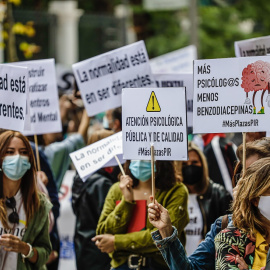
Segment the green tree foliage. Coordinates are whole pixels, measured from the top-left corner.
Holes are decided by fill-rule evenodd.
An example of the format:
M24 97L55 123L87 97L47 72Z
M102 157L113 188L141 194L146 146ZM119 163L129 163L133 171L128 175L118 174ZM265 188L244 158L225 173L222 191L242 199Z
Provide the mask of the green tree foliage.
M178 49L189 45L189 34L182 29L180 23L182 22L180 21L181 15L177 12L166 11L162 12L153 12L149 13L150 15L151 24L148 26L150 35L145 38L146 45L150 58L164 54ZM185 16L185 12L181 12L183 16Z
M199 7L200 24L199 25L200 54L201 58L211 58L234 57L234 42L240 40L269 35L270 31L270 22L269 18L270 10L270 2L261 0L254 1L252 0L238 0L231 4L220 6L216 5L204 6ZM243 27L244 23L250 24L251 31L245 31Z
M198 52L200 58L210 59L213 58L234 57L234 42L240 40L269 35L270 31L270 20L268 19L270 12L270 2L261 0L254 1L252 0L201 0L198 9L198 21L199 45ZM144 39L146 43L147 49L150 57L154 57L183 47L189 45L190 33L181 25L189 19L188 14L188 10L182 10L178 12L172 11L147 12L142 9L138 9L138 5L132 8L137 13L144 14L148 19L143 28L144 34L147 33ZM244 22L251 26L248 32L243 26ZM143 36L141 28L138 36Z
M270 22L269 18L270 10L270 1L260 0L198 0L199 42L199 58L211 58L234 57L234 42L240 40L268 35L270 32ZM100 14L114 14L114 7L118 4L130 4L134 13L133 17L134 27L138 40L144 39L150 57L155 57L163 54L186 46L190 44L190 34L187 26L187 22L189 18L189 12L187 8L180 11L158 11L148 12L143 9L142 0L94 0L88 1L82 0L78 0L78 4L79 8L84 9L85 13ZM38 9L47 8L49 0L24 0L23 5L18 8ZM244 31L242 25L248 21L252 27L250 31Z
M239 13L235 6L230 6L224 7L212 6L201 6L199 9L200 22L199 27L199 54L201 58L208 58L210 59L215 58L234 57L234 42L236 41L245 39L253 37L254 35L247 33L243 32L240 27L241 20L239 17Z
M242 20L250 19L254 20L255 24L253 34L255 36L262 36L269 35L270 31L270 22L269 18L270 10L270 3L269 1L261 0L237 0L235 4L236 7L239 12L239 18Z

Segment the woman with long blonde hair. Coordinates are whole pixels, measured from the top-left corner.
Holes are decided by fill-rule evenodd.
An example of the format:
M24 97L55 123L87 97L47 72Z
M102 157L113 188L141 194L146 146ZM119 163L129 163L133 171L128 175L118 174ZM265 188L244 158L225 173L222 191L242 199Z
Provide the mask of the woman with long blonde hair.
M232 207L233 214L232 218L233 224L229 224L229 226L218 234L215 239L216 255L216 269L235 269L238 265L236 259L240 257L244 259L246 269L260 270L266 263L267 250L269 249L270 237L270 158L264 158L255 162L247 168L246 172L238 183L238 189Z
M12 131L6 131L0 135L0 269L4 270L23 269L46 269L45 265L51 250L51 246L49 238L49 223L48 214L52 206L50 202L42 195L37 192L36 169L33 152L27 138L18 132Z

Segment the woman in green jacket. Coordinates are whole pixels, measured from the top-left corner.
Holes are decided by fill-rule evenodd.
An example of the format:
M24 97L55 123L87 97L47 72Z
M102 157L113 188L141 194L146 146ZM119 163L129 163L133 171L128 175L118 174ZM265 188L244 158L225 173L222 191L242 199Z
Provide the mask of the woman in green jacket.
M46 269L45 265L51 251L51 246L49 238L49 223L48 214L52 206L45 196L38 193L36 181L36 173L34 157L31 147L26 137L19 132L11 131L6 131L0 135L0 269L4 270L27 269Z
M93 240L101 251L108 253L112 259L111 263L112 269L121 270L135 269L156 270L168 269L165 262L154 243L151 237L151 232L157 229L147 220L146 210L151 194L151 161L146 161L133 160L126 162L124 168L126 176L120 176L120 182L113 185L110 190L106 198L102 213L99 220L97 228L97 235ZM155 178L156 182L155 199L166 208L172 218L172 222L179 232L179 237L183 244L185 244L185 235L183 229L187 225L188 221L187 203L188 193L186 187L182 184L177 182L174 165L172 161L157 161L155 168ZM133 218L139 206L139 201L144 202L145 208L140 223L142 228L138 231L130 230L132 219L138 221Z

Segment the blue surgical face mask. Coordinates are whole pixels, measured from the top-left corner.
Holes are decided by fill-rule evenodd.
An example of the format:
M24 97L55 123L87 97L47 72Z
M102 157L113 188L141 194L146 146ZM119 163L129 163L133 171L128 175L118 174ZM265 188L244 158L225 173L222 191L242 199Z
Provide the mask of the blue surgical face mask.
M150 179L152 173L151 170L151 161L136 160L135 162L135 160L130 162L129 168L133 176L139 180L143 182L144 182ZM156 172L156 167L154 167L154 171Z
M16 181L22 178L28 169L29 170L31 167L31 165L29 161L29 157L25 156L17 155L13 155L15 156L8 156L4 157L2 165L2 169L4 174L11 180Z
M269 220L270 220L270 211L269 206L270 200L270 196L261 196L259 201L258 208L262 215Z

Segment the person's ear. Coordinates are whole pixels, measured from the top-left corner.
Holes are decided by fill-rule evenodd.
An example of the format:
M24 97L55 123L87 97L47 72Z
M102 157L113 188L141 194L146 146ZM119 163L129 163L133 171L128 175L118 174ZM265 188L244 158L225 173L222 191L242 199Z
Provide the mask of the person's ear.
M251 201L254 206L257 207L258 207L259 201L260 198L258 197L256 198Z

